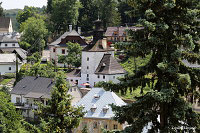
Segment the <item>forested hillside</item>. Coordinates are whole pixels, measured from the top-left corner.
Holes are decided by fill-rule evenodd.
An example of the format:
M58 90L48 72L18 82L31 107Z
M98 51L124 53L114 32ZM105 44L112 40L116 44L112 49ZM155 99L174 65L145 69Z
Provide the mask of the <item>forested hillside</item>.
M16 19L18 12L19 11L22 9L11 9L9 10L4 10L5 15L6 17L10 17L12 19L13 29L16 31L20 30L19 29L18 23Z

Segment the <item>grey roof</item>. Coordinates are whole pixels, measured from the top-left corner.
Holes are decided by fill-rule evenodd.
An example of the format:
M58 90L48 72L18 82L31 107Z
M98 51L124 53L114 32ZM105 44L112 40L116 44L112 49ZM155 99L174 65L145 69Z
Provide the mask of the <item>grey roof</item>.
M127 72L123 69L123 68L111 54L104 54L104 55L99 64L95 72L95 74L122 74Z
M16 55L14 54L0 54L0 64L10 63L14 63L16 60Z
M80 36L80 35L77 31L73 30L66 36Z
M62 39L63 39L71 32L66 32L56 40L50 44L48 45L56 45L60 43Z
M67 77L81 77L81 70L79 69L74 69L76 70L71 71L73 72L67 73Z
M22 49L20 50L24 52L24 53L28 52L24 50L19 47L3 47L5 48L0 48L3 52L7 53L11 53L16 49Z
M20 48L16 49L15 48L13 52L16 52L22 59L26 59L27 57L27 51L24 50Z
M10 18L6 17L0 17L0 28L3 28L1 29L5 28L4 29L9 28L10 20Z
M10 43L17 43L19 42L15 39L7 37L9 36L4 35L0 35L0 43L4 42L5 44L5 42Z
M82 38L80 35L79 33L78 35L78 32L74 30L70 31L72 32L66 32L55 41L48 45L53 46L51 45L61 46L61 45L66 47L67 45L66 44L62 45L63 44L59 45L58 45L62 40L63 39L68 36L80 36Z
M51 95L50 90L52 89L53 83L51 78L37 77L29 76L27 76L25 77L16 84L11 92L11 94L25 95L27 97L37 97L41 96L40 97L44 96L47 97Z
M93 52L103 52L110 51L114 51L114 49L109 46L108 45L105 49L102 45L102 40L98 40L95 44L90 44L85 47L82 51Z
M125 31L128 30L136 30L145 29L142 27L107 27L107 29L105 35L106 36L126 36ZM116 35L113 33L115 32L119 33Z
M77 106L83 106L84 108L84 110L82 111L86 112L85 116L83 117L88 118L95 118L106 119L110 119L114 116L114 112L113 112L111 107L108 105L113 104L118 106L122 106L127 104L113 92L107 91L106 91L102 88L92 88L92 90L87 93L76 105ZM91 110L92 107L96 107L95 111L93 113ZM105 112L103 112L103 108L106 107L109 109ZM95 98L95 94L97 96L99 96L99 98Z
M190 63L186 60L182 60L182 61L187 67L196 68L200 68L200 64L194 63L195 64Z

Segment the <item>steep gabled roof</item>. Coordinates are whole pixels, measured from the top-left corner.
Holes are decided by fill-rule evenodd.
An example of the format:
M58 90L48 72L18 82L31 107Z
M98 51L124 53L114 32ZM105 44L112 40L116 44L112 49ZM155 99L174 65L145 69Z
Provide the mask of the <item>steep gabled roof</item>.
M95 44L90 44L85 47L82 51L93 52L103 52L110 51L114 51L114 49L109 46L108 45L105 49L102 45L102 40L98 40Z
M17 49L14 49L13 53L17 53L22 59L26 59L27 57L27 51L24 50L20 48L15 48Z
M10 43L17 43L19 42L15 39L7 37L9 36L4 35L0 35L0 43L3 42L7 43L5 42Z
M80 35L77 31L73 30L66 36L80 36Z
M23 95L27 95L25 96L30 97L30 94L34 94L36 99L39 96L37 95L44 96L42 95L49 96L50 96L50 90L52 89L53 83L51 78L37 77L29 76L27 76L25 77L16 84L11 92L11 94Z
M84 110L82 111L86 112L85 116L83 117L88 118L99 118L110 119L114 116L114 112L113 112L111 107L108 105L113 104L119 106L126 105L126 103L113 92L107 91L106 91L102 88L92 88L92 90L87 93L76 105L79 106L83 106L84 108ZM103 112L104 107L108 108L107 109L106 112ZM91 108L95 107L96 108L92 113ZM98 96L96 99L95 96Z
M104 55L97 68L95 72L95 74L122 74L126 72L123 68L111 54L104 54Z
M9 54L0 54L0 64L11 63L15 63L16 61L16 55L13 53Z
M4 29L8 29L10 24L10 18L6 17L0 17L0 28Z
M66 32L56 40L50 44L48 45L56 45L60 43L62 39L63 39L71 32Z
M62 40L63 39L67 37L68 36L80 36L80 38L84 39L82 38L84 37L81 37L80 35L77 31L73 30L70 32L66 32L55 41L48 45L53 46L51 45L57 46L61 46L62 48L62 46L66 47L68 45L62 44L60 44Z

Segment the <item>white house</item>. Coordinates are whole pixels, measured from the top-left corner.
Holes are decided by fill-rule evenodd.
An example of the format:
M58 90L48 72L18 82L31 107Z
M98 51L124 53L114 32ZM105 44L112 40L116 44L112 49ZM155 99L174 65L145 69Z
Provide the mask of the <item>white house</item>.
M7 37L9 36L4 35L0 35L0 49L9 48L19 48L20 47L17 40L12 38Z
M6 17L0 17L0 34L12 33L13 31L12 22L10 18Z
M53 80L52 78L36 77L30 76L26 76L15 85L11 92L11 102L15 104L16 108L17 109L22 110L22 114L25 118L30 119L37 119L37 115L34 114L33 110L36 109L37 109L37 104L36 106L35 102L41 102L45 105L49 104L48 103L48 99L52 98L51 97L51 90L54 84ZM72 85L73 86L69 89L68 94L72 95L72 105L73 105L78 102L81 98L82 97L82 93L80 91L76 86Z
M63 67L64 65L63 63L59 63L58 58L59 55L66 55L68 54L67 49L68 51L66 43L68 42L77 43L81 45L79 46L85 47L87 44L84 39L85 38L80 35L81 34L80 31L80 27L78 28L78 32L74 30L72 30L72 25L69 25L69 31L66 32L56 40L50 44L49 43L50 55L50 60L54 60L56 64L57 65Z
M119 83L118 77L123 77L126 72L117 61L114 57L114 48L110 47L110 46L107 42L106 38L103 38L103 31L101 25L102 21L98 20L96 21L95 22L94 39L92 43L88 45L82 50L82 55L81 70L77 75L77 70L73 71L67 75L69 81L74 82L80 87L84 87L82 85L86 84L86 83L90 86L94 86L97 82L104 81L106 82L111 81L115 83Z
M81 130L86 126L88 130L89 133L101 133L101 129L103 128L109 130L121 130L126 126L123 124L121 124L116 121L115 121L111 118L115 115L111 108L110 104L115 104L113 105L122 106L127 104L119 97L113 92L109 91L106 91L102 88L92 88L92 90L87 93L76 105L76 106L80 106L84 107L84 110L82 111L86 112L78 128L74 129L73 133L81 133Z
M15 73L16 71L16 56L13 52L12 54L0 54L0 74L3 75L7 73ZM20 68L22 64L22 63L18 58L18 70L20 70Z

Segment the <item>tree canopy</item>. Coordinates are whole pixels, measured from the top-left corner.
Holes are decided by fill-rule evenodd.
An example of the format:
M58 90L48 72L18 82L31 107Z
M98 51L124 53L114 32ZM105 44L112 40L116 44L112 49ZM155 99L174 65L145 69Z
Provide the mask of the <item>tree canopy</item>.
M82 117L83 117L84 113L82 113L82 108L77 108L71 105L71 99L72 99L71 95L67 94L68 90L70 86L69 85L66 81L64 73L60 72L58 72L56 78L55 84L52 90L51 95L51 99L49 99L48 104L47 106L40 105L38 112L42 119L43 125L45 125L43 131L46 132L53 132L62 133L69 132L74 128L78 126Z
M23 32L21 39L22 42L19 43L22 44L23 48L27 48L33 52L37 52L35 51L41 52L45 46L45 38L47 35L48 31L45 24L44 20L42 18L30 17L27 20L20 25L20 31Z
M183 63L184 59L192 63L200 63L199 49L200 45L198 42L200 38L199 30L200 22L196 19L200 18L200 10L197 9L199 2L198 0L168 0L164 1L156 0L130 0L128 4L139 13L145 16L141 19L140 19L138 24L142 25L145 29L136 31L130 31L132 43L118 44L116 46L121 49L131 51L134 55L144 57L150 54L152 55L148 63L144 66L140 67L131 74L126 75L119 84L108 84L107 86L116 91L126 92L129 89L134 90L140 87L142 96L136 97L137 101L129 105L121 107L113 106L113 110L116 112L115 119L122 123L126 121L130 126L126 128L126 132L141 132L143 128L149 124L152 125L148 132L176 132L176 129L181 127L190 128L194 128L197 133L200 127L200 117L198 113L194 112L190 104L195 100L200 98L199 93L196 88L200 86L200 68L192 68ZM144 94L143 90L146 85L152 90Z
M18 113L20 112L16 112L16 108L15 107L10 101L10 96L2 91L0 89L0 132L25 132L25 130L22 124L22 118L20 114Z
M51 28L49 28L52 33L55 33L60 34L61 32L65 32L68 28L68 26L69 24L76 25L78 20L79 13L78 11L81 6L81 3L77 0L49 0L48 3L47 7L47 11L49 15L50 19L49 26Z
M25 6L24 9L19 11L16 18L18 23L20 24L24 22L30 17L34 17L37 13L37 11L35 7L33 7Z
M65 63L69 66L68 67L76 66L74 67L79 67L81 64L81 55L82 47L79 45L81 44L68 42L66 45L67 45L67 55L61 55L59 58L59 62L61 63Z

